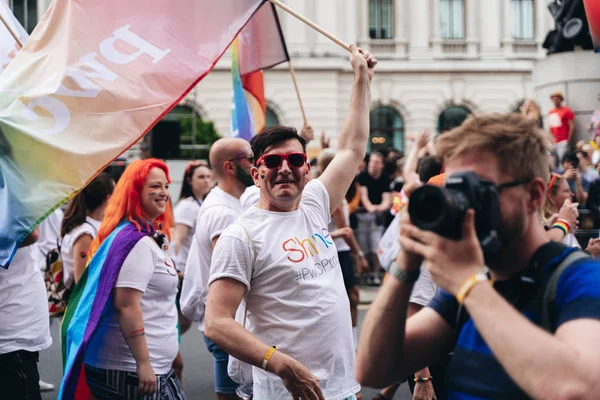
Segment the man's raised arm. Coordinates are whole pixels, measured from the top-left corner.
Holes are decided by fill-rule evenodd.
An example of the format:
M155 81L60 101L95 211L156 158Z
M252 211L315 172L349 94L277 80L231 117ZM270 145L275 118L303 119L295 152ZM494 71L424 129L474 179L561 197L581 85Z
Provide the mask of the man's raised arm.
M333 160L320 178L319 178L328 190L330 198L330 209L334 211L341 202L347 191L366 152L366 147L369 135L370 89L370 84L377 61L374 57L352 45L351 47L352 53L350 59L354 73L354 84L349 112L341 132L338 144L338 150Z

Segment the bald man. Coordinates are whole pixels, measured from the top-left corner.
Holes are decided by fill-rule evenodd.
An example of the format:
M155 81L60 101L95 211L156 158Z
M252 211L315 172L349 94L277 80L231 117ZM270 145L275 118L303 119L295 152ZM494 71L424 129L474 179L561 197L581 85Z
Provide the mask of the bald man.
M239 199L247 187L255 184L250 174L253 163L253 154L250 144L242 139L235 139L225 138L217 140L211 147L209 157L218 185L212 189L203 202L196 221L196 228L185 269L180 301L182 312L189 318L199 323L199 329L204 332L204 310L207 290L206 286L209 278L213 247L223 231L236 220L239 215L244 211ZM214 370L216 400L237 399L236 392L237 384L230 379L227 373L228 354L208 339L204 337L208 350L214 355Z

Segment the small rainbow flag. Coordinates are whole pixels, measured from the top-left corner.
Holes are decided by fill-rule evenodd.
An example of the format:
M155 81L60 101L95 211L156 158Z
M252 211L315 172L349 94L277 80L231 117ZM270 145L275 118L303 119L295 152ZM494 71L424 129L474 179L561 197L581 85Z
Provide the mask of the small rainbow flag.
M242 30L232 44L232 63L233 97L231 125L232 137L237 137L250 141L255 134L264 128L266 120L266 102L264 86L263 70L290 60L288 54L275 7L272 3L265 3Z
M61 327L62 349L64 368L63 378L58 395L58 399L73 399L78 385L85 356L90 344L93 335L105 310L112 308L111 294L123 263L135 244L145 236L154 233L139 229L130 222L123 222L106 238L89 263L82 276L72 292Z

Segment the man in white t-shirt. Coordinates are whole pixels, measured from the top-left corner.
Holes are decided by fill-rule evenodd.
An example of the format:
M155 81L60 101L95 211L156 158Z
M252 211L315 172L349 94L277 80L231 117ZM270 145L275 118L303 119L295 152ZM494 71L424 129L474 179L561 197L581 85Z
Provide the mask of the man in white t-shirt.
M253 163L253 154L249 143L242 139L227 139L218 139L212 146L209 157L213 171L219 183L205 198L197 217L195 231L185 269L180 301L181 309L184 315L193 320L198 321L200 330L204 332L204 311L213 247L221 234L243 211L239 198L249 185L255 185L250 174ZM228 355L213 342L205 337L205 341L208 349L213 355L214 359L215 392L218 400L229 399L237 399L235 393L238 385L229 378L227 371Z
M8 269L0 268L0 388L3 392L0 397L8 399L24 399L41 400L38 369L39 351L49 348L52 343L49 327L49 316L45 286L39 266L34 261L32 252L35 251L33 244L38 238L39 232L37 228L25 241L22 247L18 249Z
M325 172L317 179L309 180L310 168L306 158L305 142L293 128L281 127L269 128L253 139L253 151L257 160L252 171L255 184L260 188L260 203L245 212L236 222L223 232L214 249L211 266L210 287L206 308L205 335L238 359L253 365L254 396L255 400L275 400L292 398L341 400L354 398L360 387L354 378L354 350L350 310L336 249L327 229L331 211L340 205L365 154L369 131L370 84L376 59L352 46L351 62L354 73L354 84L349 113L340 136L337 154ZM245 297L250 327L248 331L235 321L236 311Z

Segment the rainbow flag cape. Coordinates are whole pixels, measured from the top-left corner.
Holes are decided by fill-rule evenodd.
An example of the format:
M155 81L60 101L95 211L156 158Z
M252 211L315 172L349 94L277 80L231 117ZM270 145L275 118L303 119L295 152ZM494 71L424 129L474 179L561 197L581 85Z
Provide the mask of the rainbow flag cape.
M64 373L57 399L70 399L74 398L86 352L105 309L112 307L111 295L123 262L137 242L145 236L154 233L139 229L130 222L123 222L106 238L89 263L82 276L72 292L61 326L62 348Z
M289 57L275 7L272 3L265 3L239 34L231 45L232 57L233 102L232 106L231 127L232 137L238 137L250 141L255 134L264 128L266 119L266 100L264 90L264 82L262 70L272 67L284 62L289 61Z
M126 0L54 0L24 46L1 74L0 87L0 266L7 269L20 244L45 217L76 194L112 161L138 141L166 114L184 98L194 86L212 70L238 33L258 12L266 0Z

